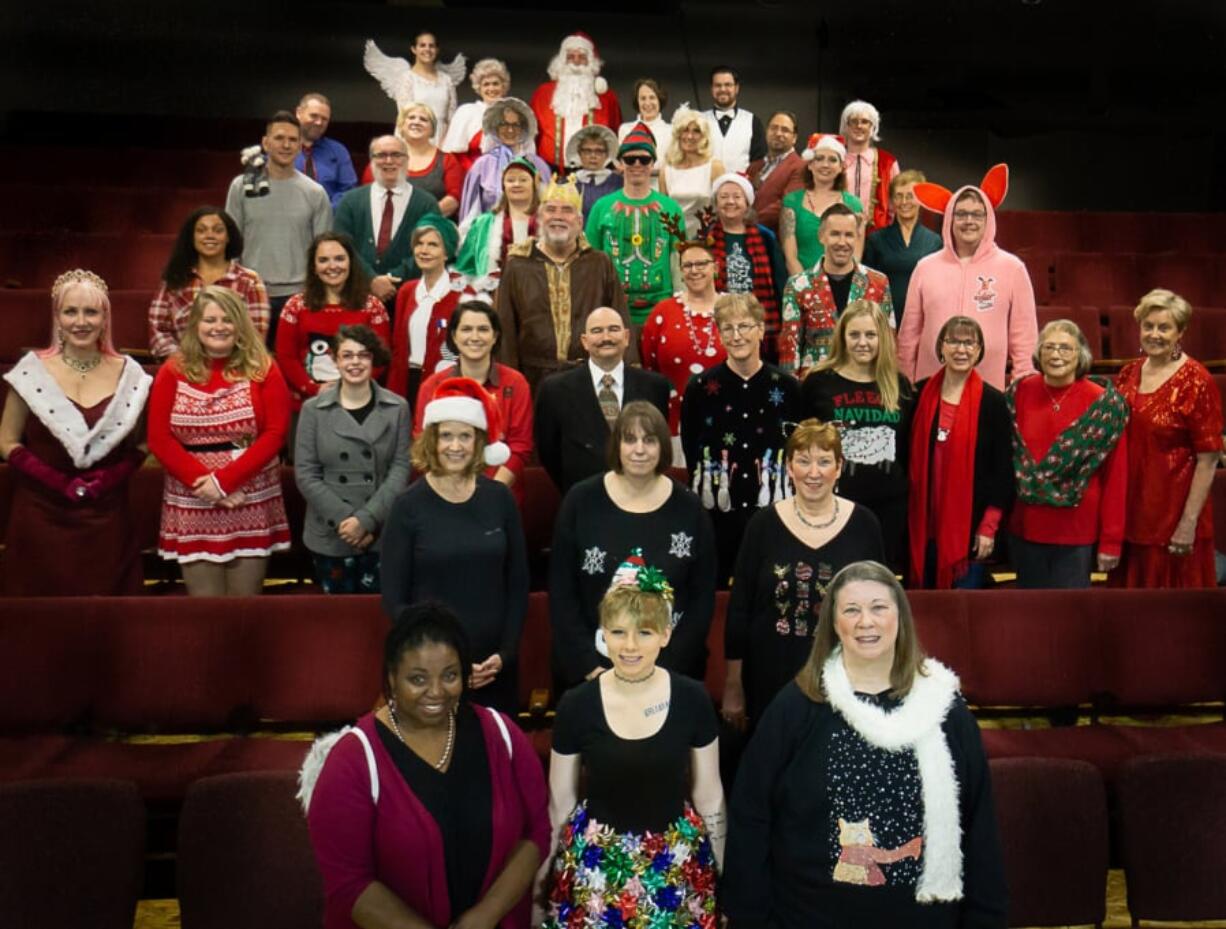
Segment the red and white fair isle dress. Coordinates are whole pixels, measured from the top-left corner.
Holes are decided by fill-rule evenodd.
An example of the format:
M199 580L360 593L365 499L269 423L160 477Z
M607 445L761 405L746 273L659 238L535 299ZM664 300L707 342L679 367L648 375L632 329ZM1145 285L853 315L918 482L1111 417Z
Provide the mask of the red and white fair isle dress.
M657 303L645 320L640 339L640 355L643 367L661 373L670 381L669 416L670 434L679 435L679 416L682 397L690 378L724 361L726 354L712 315L693 314L685 307L682 296L673 296Z
M187 563L202 560L221 563L240 557L261 557L290 547L290 532L281 490L279 453L287 435L291 402L287 385L275 363L262 381L225 381L223 360L214 361L209 381L199 385L184 379L173 359L159 370L149 401L148 444L166 470L158 553L165 559ZM199 499L191 490L198 477L213 473L225 494L243 493L243 503L231 509Z

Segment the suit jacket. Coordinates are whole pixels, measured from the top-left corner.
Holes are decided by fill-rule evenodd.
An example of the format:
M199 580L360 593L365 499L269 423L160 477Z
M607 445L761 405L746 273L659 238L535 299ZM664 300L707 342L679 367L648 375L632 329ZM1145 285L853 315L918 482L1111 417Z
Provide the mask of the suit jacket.
M395 498L406 488L410 472L409 451L412 417L405 399L373 383L377 403L361 425L340 405L338 388L326 389L303 405L296 433L294 469L296 481L307 504L302 543L312 552L332 556L350 556L357 552L335 533L340 521L355 515L365 531L378 535L371 549L378 550L381 544L381 531Z
M759 159L751 163L747 169L747 176L755 190L754 208L759 222L777 233L782 198L786 194L803 188L804 171L808 168L803 159L793 151L769 174L765 181L758 180L765 165L765 159Z
M534 417L534 435L538 457L563 496L576 482L607 470L606 447L611 432L599 405L587 360L578 366L546 376L537 387ZM670 383L663 375L627 365L624 369L623 405L635 400L646 400L659 409L667 421Z
M410 237L419 220L428 213L440 213L438 201L425 190L410 186L410 197L402 220L382 257L378 257L371 211L371 185L365 185L346 192L336 209L333 230L346 233L354 242L359 258L368 276L391 275L402 282L420 276L410 245Z

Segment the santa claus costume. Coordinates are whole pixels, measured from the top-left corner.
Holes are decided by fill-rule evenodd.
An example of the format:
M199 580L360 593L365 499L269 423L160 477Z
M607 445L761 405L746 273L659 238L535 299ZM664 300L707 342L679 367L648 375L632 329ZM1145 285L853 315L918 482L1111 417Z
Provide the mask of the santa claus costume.
M564 39L558 52L547 69L552 80L539 86L529 101L538 121L537 152L554 170L564 169L566 145L575 132L586 125L597 124L616 130L621 122L621 110L617 98L600 75L603 63L597 54L593 40L583 32L575 32ZM588 61L584 64L568 62L568 52L583 51Z

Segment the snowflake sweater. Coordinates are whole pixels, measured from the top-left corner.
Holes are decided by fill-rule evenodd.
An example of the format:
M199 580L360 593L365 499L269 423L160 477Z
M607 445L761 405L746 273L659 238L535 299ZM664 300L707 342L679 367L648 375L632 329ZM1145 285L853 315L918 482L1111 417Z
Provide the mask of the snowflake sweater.
M610 661L598 650L599 604L616 570L636 546L642 548L645 563L663 570L674 590L672 639L660 656L659 665L702 681L705 671L707 635L714 606L716 567L712 526L696 495L677 484L668 498L655 512L631 514L619 508L608 495L602 472L575 485L564 498L557 520L550 561L550 608L555 666L561 670L568 684L580 683L595 667L610 667Z

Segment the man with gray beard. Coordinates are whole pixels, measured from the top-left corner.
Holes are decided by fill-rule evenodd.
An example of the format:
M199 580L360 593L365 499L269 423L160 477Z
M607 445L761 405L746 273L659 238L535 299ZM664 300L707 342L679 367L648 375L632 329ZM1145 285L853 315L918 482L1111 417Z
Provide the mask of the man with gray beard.
M603 63L597 55L593 40L583 32L576 32L564 38L559 51L547 68L552 81L539 85L530 102L538 121L537 152L555 171L564 170L566 146L572 136L584 126L596 124L606 126L616 132L621 123L621 109L615 94L600 75Z
M499 361L521 370L533 389L547 373L572 366L586 357L580 338L586 317L595 307L613 307L629 327L625 294L609 256L591 247L582 234L581 195L573 182L553 180L543 192L537 215L539 238L511 246L498 288L496 306L503 327ZM637 362L637 353L632 343L627 359Z

